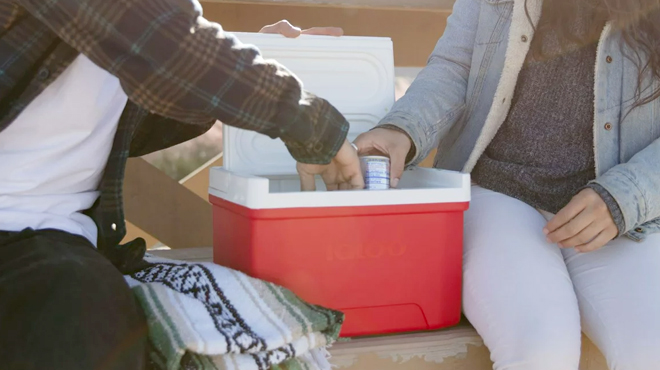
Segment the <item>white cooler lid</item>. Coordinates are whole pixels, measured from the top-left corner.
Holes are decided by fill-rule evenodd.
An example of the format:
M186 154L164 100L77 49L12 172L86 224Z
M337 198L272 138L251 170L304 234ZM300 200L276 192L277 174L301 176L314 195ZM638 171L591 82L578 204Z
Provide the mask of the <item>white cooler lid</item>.
M394 102L394 74L393 47L391 39L376 37L354 37L302 36L296 39L289 39L279 35L247 33L233 33L241 42L257 46L265 59L275 59L293 72L302 80L305 89L328 100L344 115L350 123L349 140L353 140L361 133L367 131L378 123L387 113ZM295 162L281 141L252 131L243 130L224 125L223 132L224 166L228 171L258 175L295 174Z

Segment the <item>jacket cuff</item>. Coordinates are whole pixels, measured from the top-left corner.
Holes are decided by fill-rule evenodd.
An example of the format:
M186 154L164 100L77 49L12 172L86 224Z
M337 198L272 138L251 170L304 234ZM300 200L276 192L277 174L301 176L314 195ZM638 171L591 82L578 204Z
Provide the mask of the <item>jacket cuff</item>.
M399 127L395 125L389 124L384 124L376 127L374 128L381 128L393 130L403 133L408 137L411 142L412 143L414 142L413 141L409 134L406 131ZM405 161L406 165L410 164L415 159L417 150L414 144L412 144Z
M586 186L597 192L606 204L609 210L615 224L618 230L618 236L621 236L625 234L625 225L624 216L622 211L620 207L612 195L602 186L596 183L591 183Z
M343 115L333 106L325 100L308 93L304 93L303 98L296 106L282 109L276 119L280 131L268 136L281 138L290 153L296 161L309 164L328 164L334 158L346 139L349 128L349 124Z
M420 126L416 124L413 118L400 112L395 113L391 113L381 120L381 123L373 129L380 128L393 129L404 133L408 136L412 143L411 148L406 159L406 166L414 166L423 160L426 156L424 152L425 135L420 131Z

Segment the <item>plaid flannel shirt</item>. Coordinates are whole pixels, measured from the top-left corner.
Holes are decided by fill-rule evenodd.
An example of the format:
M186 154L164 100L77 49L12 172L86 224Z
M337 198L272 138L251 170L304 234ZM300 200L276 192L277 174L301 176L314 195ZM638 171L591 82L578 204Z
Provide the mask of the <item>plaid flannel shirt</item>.
M296 77L278 63L263 60L256 49L242 44L232 36L224 33L219 25L204 20L198 0L0 0L0 134L29 103L64 71L80 53L118 78L130 99L121 117L111 153L100 186L101 197L89 212L99 227L99 249L125 272L143 257L145 243L140 240L122 246L118 245L125 235L122 192L125 163L128 157L141 155L182 142L204 133L217 119L228 125L256 131L284 141L290 152L299 162L327 164L336 153L346 137L348 124L343 116L327 102L304 91Z

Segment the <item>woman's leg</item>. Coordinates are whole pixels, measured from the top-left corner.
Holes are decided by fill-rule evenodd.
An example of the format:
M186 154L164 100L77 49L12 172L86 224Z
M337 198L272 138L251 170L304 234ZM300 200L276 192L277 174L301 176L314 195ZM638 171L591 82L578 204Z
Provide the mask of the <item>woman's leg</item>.
M466 212L465 229L464 274L464 312L482 337L490 350L495 370L577 370L580 357L581 336L578 303L559 247L546 242L542 230L546 222L542 215L529 205L501 194L474 187L470 211Z
M638 243L626 238L616 239L599 251L580 255L573 250L565 250L566 263L573 280L581 311L584 331L605 354L610 370L645 370L660 369L660 234L649 235L646 241Z

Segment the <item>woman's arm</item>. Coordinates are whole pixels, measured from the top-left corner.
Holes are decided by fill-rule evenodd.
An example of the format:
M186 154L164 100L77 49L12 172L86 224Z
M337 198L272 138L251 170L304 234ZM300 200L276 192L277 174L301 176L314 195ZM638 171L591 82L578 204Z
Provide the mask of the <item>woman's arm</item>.
M582 253L597 250L605 245L618 235L622 235L639 226L660 216L660 195L658 191L660 183L660 138L638 153L626 163L614 167L589 184L589 188L580 192L549 222L544 231L548 236L548 240L565 248L575 248ZM613 207L612 202L617 204Z
M406 132L410 137L415 147L415 153L410 163L416 164L426 158L431 151L436 148L441 134L446 131L455 123L465 106L469 74L480 12L481 0L457 0L452 14L449 18L445 32L438 42L427 64L405 94L393 107L392 111L381 121L381 125L393 125Z
M660 138L631 158L628 162L614 167L598 178L594 182L608 191L617 202L623 214L625 226L625 232L654 219L660 217Z

